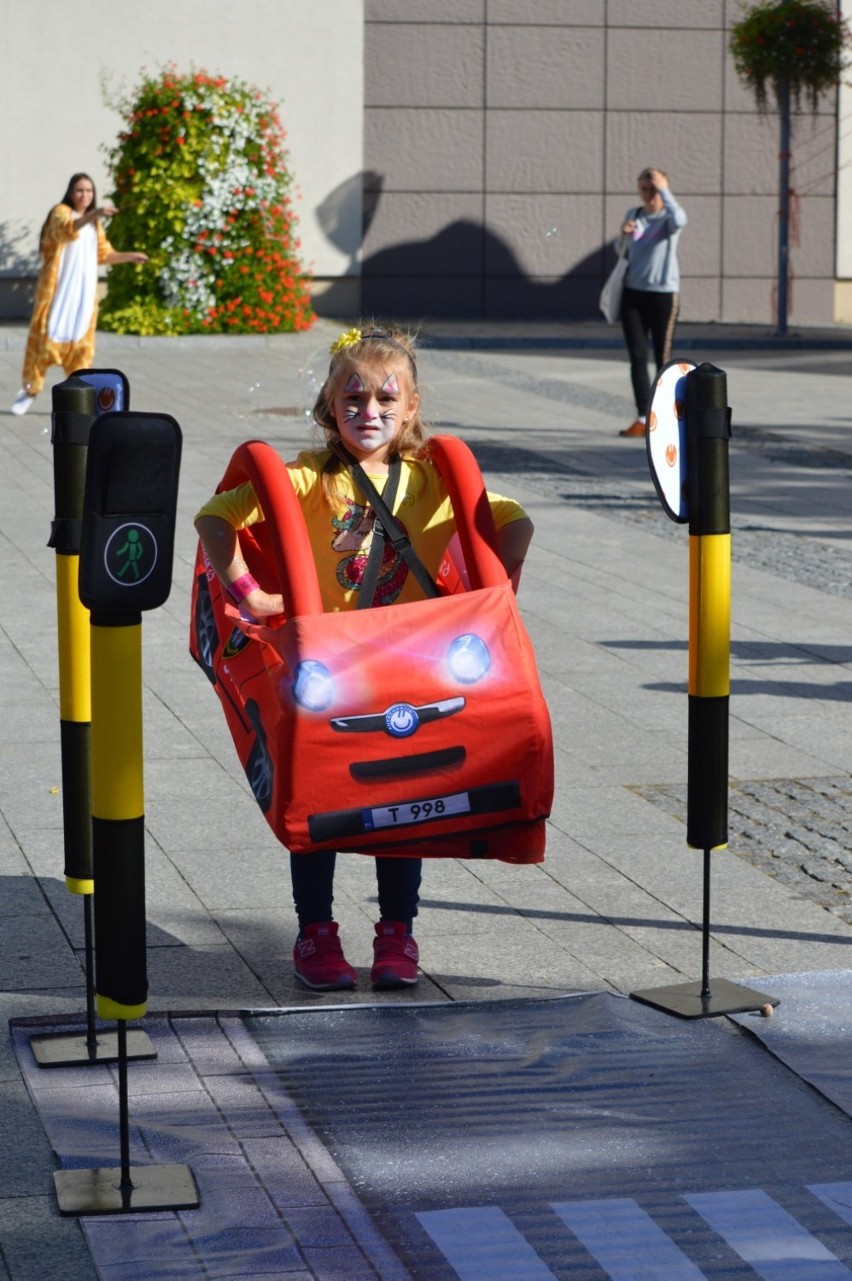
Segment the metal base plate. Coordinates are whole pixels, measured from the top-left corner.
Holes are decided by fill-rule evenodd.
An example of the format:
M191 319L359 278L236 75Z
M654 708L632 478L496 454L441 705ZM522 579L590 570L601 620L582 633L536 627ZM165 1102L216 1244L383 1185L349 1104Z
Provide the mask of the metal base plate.
M200 1203L192 1172L186 1165L161 1165L145 1167L130 1167L130 1188L121 1189L121 1168L61 1170L53 1173L60 1212L65 1215L112 1214L177 1210L198 1208Z
M48 1033L35 1035L30 1038L30 1047L38 1065L43 1068L81 1066L96 1064L118 1061L118 1035L116 1031L104 1032L98 1030L94 1053L90 1051L87 1037L83 1034ZM141 1060L156 1059L157 1053L149 1034L139 1029L128 1029L127 1034L127 1060Z
M683 1018L702 1018L760 1010L765 1006L776 1007L779 1003L779 999L723 979L715 979L708 984L709 996L702 995L702 982L692 982L632 992L631 998Z

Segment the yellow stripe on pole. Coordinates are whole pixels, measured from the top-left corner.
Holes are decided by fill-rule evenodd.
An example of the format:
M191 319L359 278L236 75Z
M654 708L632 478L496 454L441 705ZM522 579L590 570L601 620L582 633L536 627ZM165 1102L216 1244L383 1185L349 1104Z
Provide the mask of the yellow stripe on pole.
M134 1005L126 1005L98 993L96 998L97 1012L101 1019L111 1021L132 1021L142 1019L147 1012L147 1002Z
M62 720L87 723L91 721L90 640L90 628L89 611L80 601L78 593L79 557L75 555L56 555L57 624L59 657L60 702L60 716Z
M91 626L92 663L92 812L94 818L109 820L136 819L144 814L143 757L142 752L142 679L141 624L127 626Z
M731 554L730 534L690 535L690 624L688 693L698 697L727 697L730 691Z
M71 877L66 875L65 880L66 888L70 893L74 893L80 895L90 895L94 893L94 880Z

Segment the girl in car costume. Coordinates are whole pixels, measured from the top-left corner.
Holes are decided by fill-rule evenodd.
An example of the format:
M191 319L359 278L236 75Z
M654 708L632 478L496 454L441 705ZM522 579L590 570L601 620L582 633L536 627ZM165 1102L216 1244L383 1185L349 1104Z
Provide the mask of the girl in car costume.
M329 447L301 454L287 467L307 525L325 612L355 609L372 537L376 516L356 486L339 447L359 460L380 494L387 479L388 461L398 455L402 471L393 511L430 575L435 577L455 527L452 507L442 477L428 456L427 433L421 417L412 339L396 328L349 329L332 345L329 373L314 406L314 419L324 432ZM294 949L294 974L306 985L319 990L352 988L358 973L346 962L332 913L335 852L322 850L289 857L299 932ZM231 597L249 617L260 619L283 612L282 598L261 591L240 554L238 531L264 519L251 484L213 496L196 515L196 527L209 560ZM380 917L376 929L371 983L378 988L405 986L417 983L418 948L411 931L418 904L421 869L420 858L375 857ZM508 574L517 578L533 532L530 520L516 501L489 492L488 497L497 530L498 553ZM423 599L423 591L401 556L386 542L374 606Z

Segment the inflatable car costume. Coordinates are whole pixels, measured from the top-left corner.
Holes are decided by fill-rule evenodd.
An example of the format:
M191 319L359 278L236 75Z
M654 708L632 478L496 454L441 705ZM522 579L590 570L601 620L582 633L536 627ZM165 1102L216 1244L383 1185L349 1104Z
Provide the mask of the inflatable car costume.
M551 724L538 679L532 645L518 613L512 586L495 551L496 534L482 476L469 448L456 438L433 436L429 456L441 472L452 503L464 564L459 573L446 561L453 593L384 608L323 613L306 525L286 467L276 451L262 442L248 442L236 450L219 487L221 492L250 480L266 519L240 531L241 554L263 590L283 595L285 615L259 623L242 620L199 546L193 590L190 651L215 687L255 798L277 837L294 854L322 849L397 856L487 858L520 863L542 862L553 787Z

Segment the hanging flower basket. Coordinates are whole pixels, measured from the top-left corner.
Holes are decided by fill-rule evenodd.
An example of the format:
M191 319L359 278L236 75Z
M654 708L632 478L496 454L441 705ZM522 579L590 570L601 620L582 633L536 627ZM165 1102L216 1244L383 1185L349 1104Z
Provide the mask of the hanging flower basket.
M847 27L838 17L834 6L819 0L762 0L747 10L745 16L731 28L730 47L736 69L744 83L754 92L759 110L766 112L769 88L780 102L779 90L785 83L789 88L790 99L799 109L803 95L811 109L815 112L819 96L837 85L846 64L844 56L850 37Z

